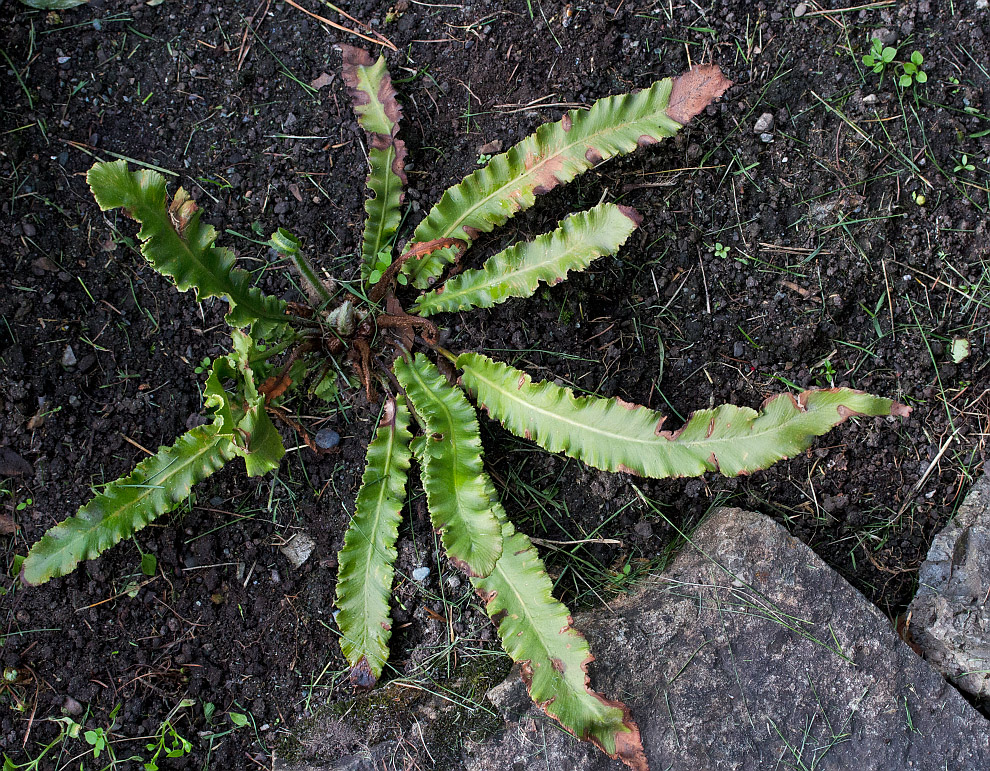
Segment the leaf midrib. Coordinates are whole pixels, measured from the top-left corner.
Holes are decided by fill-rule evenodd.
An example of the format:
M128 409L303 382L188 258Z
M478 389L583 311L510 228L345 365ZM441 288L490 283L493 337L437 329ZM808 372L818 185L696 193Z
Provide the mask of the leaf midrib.
M510 180L466 210L439 237L448 237L459 228L464 221L477 210L485 206L493 199L500 196L505 190L517 185L525 187L525 183L538 171L553 159L565 154L580 144L593 144L593 140L606 133L618 133L637 123L643 122L657 115L665 115L669 100L669 95L662 106L650 113L620 124L614 124L586 135L581 139L560 147L558 151L548 156L532 167L523 175ZM564 133L561 120L551 124L555 130ZM640 94L624 94L617 98L634 98ZM664 83L669 79L656 82L650 90ZM589 116L595 105L583 113ZM429 219L428 214L421 224L426 225ZM517 147L512 147L506 154L511 153ZM526 138L523 142L526 142L536 134ZM454 189L465 183L461 182ZM601 100L595 104L601 104ZM574 124L570 130L574 130Z
M718 446L725 443L737 442L743 439L761 439L784 427L799 416L814 413L806 408L804 412L795 412L793 416L762 431L753 431L751 426L748 434L714 439L708 438L703 440L689 441L674 440L656 436L644 438L606 431L565 417L558 413L537 406L533 403L520 398L501 385L483 376L476 367L470 367L473 376L488 385L496 392L532 411L546 417L551 420L567 424L583 431L594 433L614 441L619 440L623 442L653 447L675 446L689 449L706 447L711 445ZM754 421L766 413L758 413ZM531 386L532 381L528 381L525 386ZM637 405L637 409L649 409ZM663 417L657 412L658 420ZM689 425L693 417L685 425Z
M392 424L389 428L388 441L383 473L381 479L379 492L375 504L375 513L371 532L376 538L379 534L379 530L384 513L385 504L388 499L389 488L392 477L392 464L397 443L397 426ZM372 584L370 579L372 563L371 557L379 556L381 552L375 539L368 537L367 542L367 554L362 585L364 588ZM364 609L363 620L372 615L376 618L380 617L380 602L377 609L371 609L371 599L368 592L362 592L362 605ZM362 630L365 640L371 639L378 643L378 639L368 623L362 623ZM382 559L388 567L392 567L386 560ZM363 647L367 649L367 643Z
M518 605L526 619L528 627L535 633L542 651L545 665L550 665L551 653L555 653L556 649L549 643L541 627L537 622L522 594L503 567L500 567L502 561L500 559L496 564L495 569L512 592ZM587 690L578 690L564 674L558 673L560 681L566 684L567 690L583 701L582 696L587 694ZM578 633L580 641L586 644L585 638ZM533 545L529 543L529 550L533 550ZM565 656L560 656L562 661ZM551 601L556 601L551 597Z
M432 292L424 296L428 300L432 297L434 301L419 305L419 310L439 311L464 309L451 307L448 299L456 303L466 296L488 291L488 300L494 305L513 297L525 297L517 289L519 283L524 283L523 290L532 294L541 281L549 281L541 275L536 275L534 287L529 280L531 275L552 266L557 277L564 277L569 271L580 269L579 259L586 266L608 253L599 242L593 242L586 236L591 235L607 238L613 236L612 229L618 224L612 220L614 205L604 203L603 208L597 207L573 215L564 221L560 227L546 234L550 242L542 250L548 257L540 262L527 262L527 250L539 244L539 239L514 245L493 256L479 269L464 272L445 284L442 293ZM517 268L504 269L495 262L500 256L507 260L516 251L522 251L522 264ZM553 237L559 234L565 247L554 256ZM506 294L496 299L491 293L501 285L506 285ZM483 307L468 297L469 307ZM468 278L478 278L475 284L466 283ZM600 250L598 254L588 257L589 252ZM493 274L496 269L501 270L500 275ZM451 281L455 285L451 291ZM595 222L599 218L603 221Z
M156 491L166 489L163 483L152 485L144 485L144 491L133 501L121 504L113 512L91 521L92 525L84 530L75 532L72 537L65 539L60 547L48 553L41 563L49 566L53 561L62 562L58 557L67 552L78 563L72 552L72 548L82 543L88 547L91 537L100 530L105 528L107 522L120 516L122 511L130 507L137 507L144 515L143 502ZM227 458L221 442L231 443L218 435L214 435L215 442L202 448L184 462L175 465L179 458L153 477L160 482L164 482L173 477L208 453L218 449L221 456ZM77 513L71 519L86 520ZM158 516L163 512L152 512L151 519ZM119 487L126 487L126 485L115 483ZM168 471L172 472L163 476Z

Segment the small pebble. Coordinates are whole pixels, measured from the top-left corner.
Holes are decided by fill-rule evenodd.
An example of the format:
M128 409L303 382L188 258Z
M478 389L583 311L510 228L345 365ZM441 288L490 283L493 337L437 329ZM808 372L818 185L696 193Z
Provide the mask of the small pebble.
M62 709L63 714L71 716L77 716L83 713L84 709L81 703L77 700L70 696L67 696L63 702Z
M420 567L412 570L412 577L414 581L421 582L425 581L429 576L431 571L429 567Z
M807 13L808 9L808 5L802 2L797 5L794 10L794 14L795 18L801 18Z
M759 117L754 125L754 133L759 134L763 134L772 131L774 127L774 118L773 114L769 112L765 112Z
M323 428L318 431L315 436L315 443L320 449L329 450L338 446L340 441L340 436L338 432L328 428Z
M774 135L771 133L764 133L760 134L760 141L768 144L774 142Z
M26 237L34 237L37 232L35 226L29 222L25 222L22 226L22 231Z
M71 347L67 345L64 350L61 362L64 367L73 367L77 364L77 359Z
M745 354L745 345L742 341L738 341L734 343L733 353L734 357L738 359L742 358Z

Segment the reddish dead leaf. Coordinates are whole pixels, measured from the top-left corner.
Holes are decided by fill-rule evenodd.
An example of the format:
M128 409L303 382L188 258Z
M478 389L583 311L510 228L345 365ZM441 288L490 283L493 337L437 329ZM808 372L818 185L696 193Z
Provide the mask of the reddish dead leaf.
M10 515L0 514L0 535L8 535L16 533L18 527Z
M263 382L258 388L259 393L263 394L269 402L279 398L294 381L286 375L279 376L277 375L272 375Z
M350 669L349 680L354 689L360 691L372 689L378 680L372 672L369 664L366 658L362 656L358 663Z
M323 72L310 83L310 87L318 90L332 84L334 76Z
M694 67L674 80L667 111L667 115L683 125L687 123L727 90L733 83L722 74L717 65L705 65Z

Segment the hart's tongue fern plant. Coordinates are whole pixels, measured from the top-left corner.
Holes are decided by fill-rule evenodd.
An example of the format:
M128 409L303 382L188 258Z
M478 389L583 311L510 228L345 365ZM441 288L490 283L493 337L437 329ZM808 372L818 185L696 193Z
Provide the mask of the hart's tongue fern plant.
M194 288L199 298L222 297L228 301L233 352L214 361L204 391L214 422L194 428L103 491L35 543L23 565L23 580L34 585L68 573L179 504L196 483L239 456L252 477L276 468L285 450L272 418L301 429L281 405L288 394L303 389L326 400L342 389L363 388L372 403L383 389L381 420L367 450L367 464L339 560L337 599L341 646L356 686L371 687L381 675L388 656L390 596L401 513L412 457L418 462L430 514L450 560L467 574L494 621L506 651L521 667L533 699L567 729L635 768L646 768L639 732L626 707L589 689L586 667L592 656L564 606L552 597L550 580L532 543L510 523L484 467L476 407L482 407L508 431L603 470L657 478L697 475L712 471L735 477L804 451L815 438L852 415L906 414L906 409L890 400L847 389L816 390L769 399L758 411L730 405L697 412L677 431L664 430L662 414L620 400L578 395L476 352L453 353L440 347L433 314L479 308L533 294L540 283L553 284L620 248L641 221L634 209L607 203L570 216L551 232L505 250L445 281L444 272L477 238L533 204L536 197L601 162L673 135L729 86L716 67L700 67L634 94L609 97L548 124L450 189L420 223L402 250L395 249L403 195L405 146L397 137L400 108L384 63L355 48L343 47L343 73L360 123L369 136L367 220L361 250L361 289L339 289L321 280L291 234L279 229L270 242L301 275L309 303L287 303L263 294L235 264L232 251L214 246L216 234L182 188L169 203L163 178L152 170L129 171L125 161L95 164L86 177L101 210L120 209L139 222L143 256L182 291ZM434 362L461 370L460 382L453 383Z

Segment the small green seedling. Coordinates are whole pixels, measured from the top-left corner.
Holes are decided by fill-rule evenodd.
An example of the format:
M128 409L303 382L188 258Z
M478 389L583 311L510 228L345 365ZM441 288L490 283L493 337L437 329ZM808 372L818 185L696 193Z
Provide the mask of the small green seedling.
M910 88L914 83L923 84L927 82L927 74L921 69L924 59L922 55L919 51L914 51L909 61L901 63L902 72L898 82L902 88Z
M201 374L209 374L211 370L212 362L209 356L205 356L202 360L199 365L194 368L194 373L198 375Z
M719 242L716 242L710 249L714 255L722 259L727 259L730 254L730 247Z
M877 74L881 74L885 71L886 66L893 62L897 53L897 48L888 46L885 47L879 38L873 38L870 51L869 53L863 56L862 61L868 67L872 68L873 72Z
M170 721L166 720L162 724L155 737L155 741L146 744L146 749L154 754L151 758L143 763L143 771L159 771L158 759L164 753L166 758L172 759L183 757L192 751L192 743L180 735Z
M970 172L975 171L975 165L971 163L967 154L962 154L960 161L953 169L954 174L962 171L966 171Z
M486 166L490 161L493 155L485 153L480 153L475 163L479 166Z
M16 509L17 512L23 511L29 506L33 504L33 499L29 498L22 502L17 504Z

